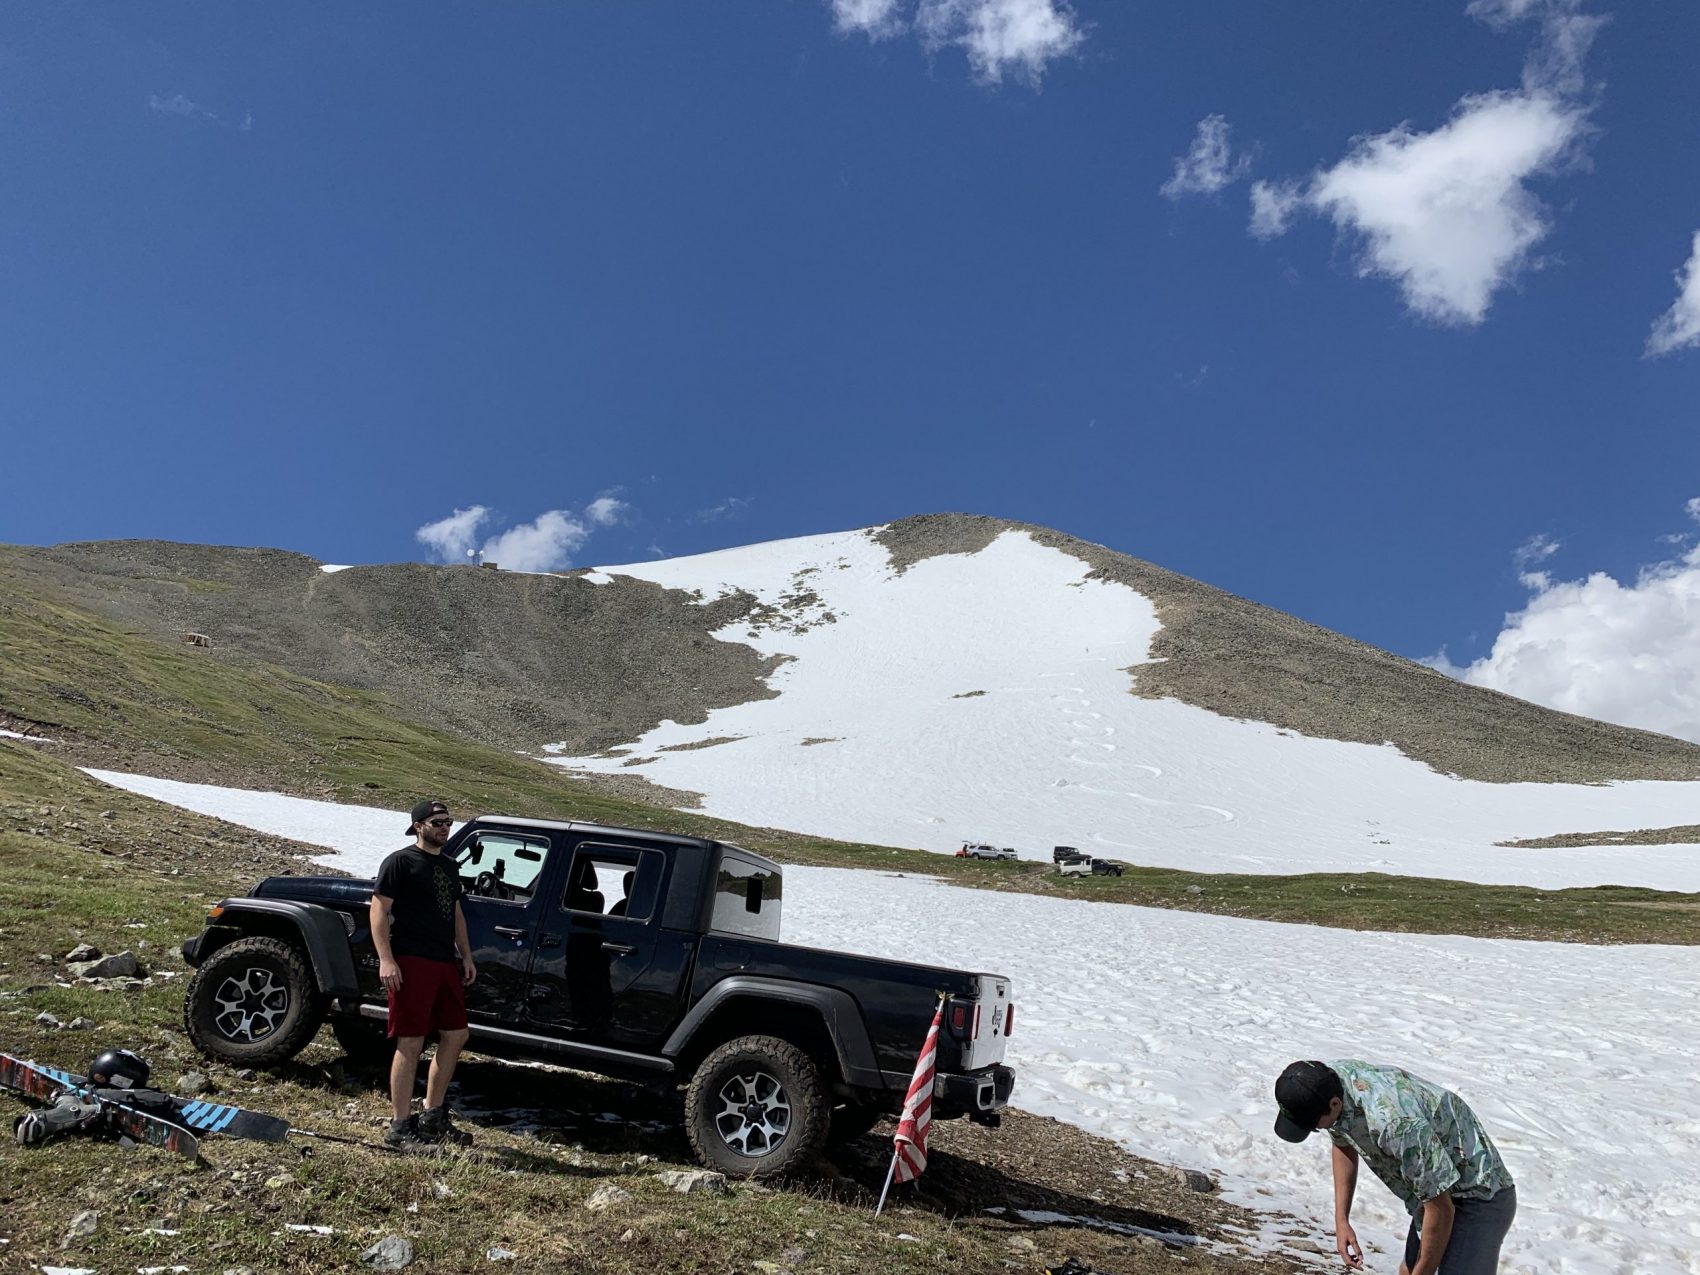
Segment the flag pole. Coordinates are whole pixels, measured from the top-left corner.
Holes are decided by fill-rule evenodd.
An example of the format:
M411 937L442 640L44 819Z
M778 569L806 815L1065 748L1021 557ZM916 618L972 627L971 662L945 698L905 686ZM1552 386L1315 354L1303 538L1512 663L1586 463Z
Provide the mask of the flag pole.
M883 1208L890 1187L892 1183L898 1155L895 1148L873 1217L878 1218Z
M894 1150L876 1207L874 1217L879 1218L894 1178L895 1170L901 1150L901 1142L894 1139ZM943 1007L950 994L947 990L938 990L936 994L938 998L933 1022L929 1029L928 1041L924 1042L922 1058L926 1057L926 1045L931 1043L932 1033L936 1030ZM925 1135L923 1131L922 1138L923 1152ZM899 1134L902 1130L902 1123L900 1119ZM911 1080L911 1091L915 1081ZM907 1112L907 1097L905 1107Z

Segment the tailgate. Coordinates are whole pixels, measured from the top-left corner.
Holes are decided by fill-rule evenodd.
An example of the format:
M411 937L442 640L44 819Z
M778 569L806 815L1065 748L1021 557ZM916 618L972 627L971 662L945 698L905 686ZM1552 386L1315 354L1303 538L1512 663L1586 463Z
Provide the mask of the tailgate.
M978 1071L1004 1061L1005 1044L1013 1024L1013 1006L1012 985L1007 977L980 973L974 976L977 984L974 1018L969 1037L961 1043L961 1069L966 1072Z

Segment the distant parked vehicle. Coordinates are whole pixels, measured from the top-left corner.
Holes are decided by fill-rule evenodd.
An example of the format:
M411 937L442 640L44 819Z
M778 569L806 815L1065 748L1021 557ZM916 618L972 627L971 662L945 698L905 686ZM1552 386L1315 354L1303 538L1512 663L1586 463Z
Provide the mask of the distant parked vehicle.
M1064 845L1054 846L1052 859L1054 863L1060 863L1070 859L1085 857L1077 847Z
M1019 857L1014 849L1008 847L1000 848L981 843L965 843L955 857L965 857L983 860L1015 860Z
M1093 858L1083 855L1063 860L1057 863L1058 874L1065 876L1079 876L1098 875L1119 877L1123 875L1125 865L1109 860Z

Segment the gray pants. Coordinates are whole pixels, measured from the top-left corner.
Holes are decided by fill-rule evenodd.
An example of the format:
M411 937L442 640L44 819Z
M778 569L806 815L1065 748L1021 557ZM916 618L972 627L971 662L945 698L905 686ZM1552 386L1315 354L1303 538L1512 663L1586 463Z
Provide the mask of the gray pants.
M1501 1247L1517 1212L1515 1187L1507 1186L1488 1199L1456 1199L1453 1230L1438 1270L1438 1275L1496 1275ZM1407 1269L1416 1263L1420 1249L1420 1235L1417 1220L1413 1219L1406 1242L1404 1261Z

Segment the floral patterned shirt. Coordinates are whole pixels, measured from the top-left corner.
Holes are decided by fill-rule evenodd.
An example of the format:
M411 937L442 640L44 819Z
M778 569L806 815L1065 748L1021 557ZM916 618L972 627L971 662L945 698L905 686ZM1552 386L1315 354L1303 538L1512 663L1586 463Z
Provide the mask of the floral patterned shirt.
M1405 1205L1412 1217L1420 1213L1423 1201L1445 1194L1460 1199L1485 1199L1514 1184L1504 1162L1472 1110L1454 1093L1401 1069L1347 1059L1327 1062L1343 1081L1343 1110L1337 1122L1326 1131L1336 1146L1351 1148Z

